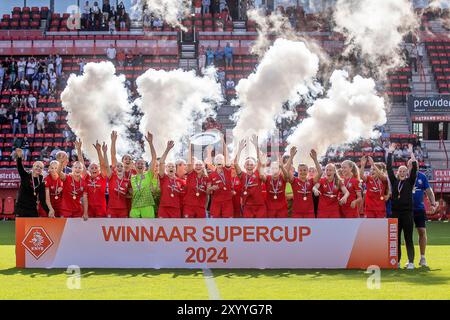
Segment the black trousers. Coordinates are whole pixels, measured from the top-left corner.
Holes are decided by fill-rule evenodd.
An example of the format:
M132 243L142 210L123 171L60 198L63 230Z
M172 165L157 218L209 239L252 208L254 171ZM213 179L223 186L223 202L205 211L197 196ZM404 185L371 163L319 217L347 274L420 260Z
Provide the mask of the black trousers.
M32 209L28 208L24 208L20 206L16 205L15 208L14 213L16 217L37 217L39 216L38 212L36 208Z
M414 225L413 212L392 212L392 218L398 218L398 261L402 260L401 259L401 238L402 232L404 237L407 253L409 263L410 262L414 262L415 250L413 240Z

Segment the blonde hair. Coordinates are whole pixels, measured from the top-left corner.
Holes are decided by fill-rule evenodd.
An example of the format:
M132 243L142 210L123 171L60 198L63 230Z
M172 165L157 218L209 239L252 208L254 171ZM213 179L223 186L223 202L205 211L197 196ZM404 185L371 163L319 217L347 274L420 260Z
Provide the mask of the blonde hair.
M358 181L360 180L360 176L358 168L355 162L354 162L350 160L346 160L342 162L341 166L345 164L350 166L353 178L357 179Z

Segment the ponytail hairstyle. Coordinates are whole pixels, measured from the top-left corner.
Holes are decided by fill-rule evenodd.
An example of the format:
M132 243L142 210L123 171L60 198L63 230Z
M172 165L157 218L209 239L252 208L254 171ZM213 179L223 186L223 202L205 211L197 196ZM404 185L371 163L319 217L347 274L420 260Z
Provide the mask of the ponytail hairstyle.
M360 176L358 168L355 162L354 162L350 160L346 160L342 162L342 165L345 164L349 165L351 169L352 173L352 177L360 181Z

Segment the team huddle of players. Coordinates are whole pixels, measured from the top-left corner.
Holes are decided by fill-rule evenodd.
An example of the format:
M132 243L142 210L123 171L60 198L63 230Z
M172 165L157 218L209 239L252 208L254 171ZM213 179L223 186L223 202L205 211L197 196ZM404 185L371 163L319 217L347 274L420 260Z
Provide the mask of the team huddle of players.
M152 157L148 171L144 159L133 161L130 155L123 156L121 162L116 160L116 148L117 132L111 134L111 164L108 159L108 146L104 143L94 145L99 159L98 163L92 163L85 170L80 141L76 142L79 160L73 163L71 170L67 168L68 158L64 152L59 153L56 160L49 164L48 175L45 179L45 199L49 217L81 217L85 219L100 217L123 218L207 218L288 218L359 218L362 206L367 218L386 218L386 202L390 195L386 170L384 163L376 163L369 157L362 157L360 169L353 161L345 160L337 171L335 164L328 164L323 171L318 161L316 152L311 150L310 155L316 167L299 164L296 172L292 162L298 150L293 146L289 151L289 155L265 167L264 155L260 152L257 136L251 137L250 142L255 149L257 156L244 159L244 168L240 167L241 153L247 146L245 140L240 141L233 164L228 164L226 151L204 161L194 159L191 147L188 161L167 162L167 157L175 143L170 140L158 162L151 133L146 134ZM371 168L370 175L363 175L366 162ZM41 207L39 214L46 217L47 211ZM108 186L108 202L105 196Z

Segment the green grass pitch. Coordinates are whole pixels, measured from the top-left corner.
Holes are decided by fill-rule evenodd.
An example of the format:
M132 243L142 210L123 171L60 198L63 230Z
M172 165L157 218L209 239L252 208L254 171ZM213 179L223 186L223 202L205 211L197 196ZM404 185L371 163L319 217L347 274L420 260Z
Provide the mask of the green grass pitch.
M450 223L442 222L430 222L428 226L429 244L427 254L429 268L418 268L413 271L403 270L381 270L381 289L367 289L367 275L362 270L212 270L214 281L221 299L450 299ZM15 269L14 222L0 222L0 299L208 299L210 295L202 270L106 269L82 269L81 288L76 290L66 288L67 276L64 269ZM420 256L416 245L416 265Z

